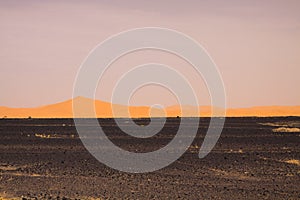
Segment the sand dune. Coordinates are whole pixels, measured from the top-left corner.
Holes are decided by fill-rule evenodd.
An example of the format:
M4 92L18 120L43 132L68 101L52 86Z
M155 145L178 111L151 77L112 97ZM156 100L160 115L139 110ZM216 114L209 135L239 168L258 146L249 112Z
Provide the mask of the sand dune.
M227 109L227 115L230 116L275 116L300 116L300 106L261 106L259 107L244 108L236 109Z
M77 97L77 98L54 104L33 108L18 108L0 107L0 117L6 118L25 118L29 117L38 118L73 118L73 113L72 104L80 105L78 109L84 111L82 117L91 117L96 116L100 118L107 117L148 117L152 116L153 117L166 116L170 117L183 116L187 117L204 116L211 116L212 111L212 107L208 106L201 106L198 108L195 106L181 106L177 105L168 107L164 109L154 108L147 106L129 106L113 104L98 100L92 101L94 100L82 97ZM264 107L257 107L234 109L226 109L226 116L234 117L247 116L300 116L300 106L268 106ZM93 114L93 111L89 112L86 112L88 105L95 105L96 115ZM222 110L219 108L214 108L216 110ZM113 115L112 108L114 112Z

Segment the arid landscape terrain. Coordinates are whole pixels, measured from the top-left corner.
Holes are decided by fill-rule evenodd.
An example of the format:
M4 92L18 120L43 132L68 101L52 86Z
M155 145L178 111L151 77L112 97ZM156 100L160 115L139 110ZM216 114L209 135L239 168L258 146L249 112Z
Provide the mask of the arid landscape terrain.
M209 200L213 199L228 200L300 200L300 55L300 0L232 0L192 1L168 0L161 1L133 0L75 0L45 1L33 0L0 0L0 155L0 200L44 200L165 199Z
M264 199L300 199L300 117L267 117L261 118L249 117L247 118L226 118L225 126L217 144L211 153L203 159L198 159L198 153L209 123L210 118L201 118L197 136L188 151L179 159L169 166L155 172L140 174L132 174L118 171L110 168L99 162L85 149L78 136L72 119L0 119L0 199L114 199ZM102 128L113 143L129 151L139 152L152 151L166 145L175 135L181 118L168 118L164 127L156 136L146 139L137 139L123 133L116 125L113 119L99 119ZM145 125L149 123L149 119L136 119L136 124ZM126 123L126 119L121 119Z
M53 104L30 108L15 108L0 106L0 113L2 118L26 118L30 117L37 118L74 118L73 106L76 105L79 110L86 114L78 117L94 117L94 110L87 112L89 106L95 106L96 118L106 118L129 117L138 118L158 117L162 116L173 117L179 116L184 117L208 117L212 116L212 106L199 106L199 107L187 105L174 105L160 109L156 108L152 108L149 106L130 106L115 104L99 100L95 100L83 97L76 97L76 98ZM272 116L300 116L300 106L256 106L258 107L240 108L228 108L226 111L226 117L250 117L255 116L259 117ZM214 108L217 110L220 108Z

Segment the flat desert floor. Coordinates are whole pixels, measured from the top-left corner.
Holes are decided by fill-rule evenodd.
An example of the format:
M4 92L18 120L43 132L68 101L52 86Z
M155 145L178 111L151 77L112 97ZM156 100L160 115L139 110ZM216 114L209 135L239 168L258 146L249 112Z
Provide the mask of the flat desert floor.
M227 118L222 134L217 144L211 153L203 159L198 159L198 153L209 123L210 118L201 118L197 136L191 146L181 158L167 167L154 172L141 174L132 174L118 171L110 168L99 162L85 149L78 136L72 119L0 119L0 199L120 199L276 199L300 199L300 134L299 130L300 118L293 117L275 118ZM146 139L137 139L123 133L116 125L113 119L99 119L103 129L112 142L126 150L137 152L144 152L156 150L169 143L176 133L181 118L169 118L164 127L156 136ZM148 119L140 119L135 122L141 125L149 123ZM125 124L127 119L123 119Z

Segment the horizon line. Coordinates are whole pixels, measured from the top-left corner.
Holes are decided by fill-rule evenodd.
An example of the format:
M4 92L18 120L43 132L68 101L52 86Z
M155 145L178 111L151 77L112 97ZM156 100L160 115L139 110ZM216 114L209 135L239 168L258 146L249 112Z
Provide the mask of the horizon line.
M96 101L100 101L104 103L108 103L108 104L125 106L134 107L153 107L150 105L129 105L116 103L116 104L113 103L108 101L104 101L99 99L94 99L82 96L79 96L65 100L60 101L52 103L34 106L26 107L18 107L10 106L0 105L0 107L4 108L17 109L33 109L40 108L52 105L54 105L67 102L70 101L80 98L88 100ZM300 106L300 104L296 105L281 105L277 104L275 105L257 105L241 107L227 107L223 108L215 106L213 107L217 108L226 109L226 110L231 109L246 109L257 108L276 107L296 107ZM199 105L183 104L185 105L177 104L174 104L160 108L156 108L159 109L164 109L176 106L182 106L201 107L212 107L214 106L208 105Z

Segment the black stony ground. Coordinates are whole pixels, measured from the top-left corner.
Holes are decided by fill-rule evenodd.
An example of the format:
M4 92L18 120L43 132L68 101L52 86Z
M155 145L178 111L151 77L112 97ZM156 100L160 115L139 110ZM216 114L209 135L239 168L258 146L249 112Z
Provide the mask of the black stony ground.
M0 198L31 199L300 199L300 168L299 164L300 156L300 132L272 132L275 126L268 126L260 123L279 123L299 122L300 118L294 117L286 117L284 118L227 118L222 134L217 144L211 153L203 159L198 159L198 152L206 132L210 118L201 118L197 136L191 146L181 158L167 167L154 172L141 174L134 174L122 172L112 169L99 162L85 149L78 136L72 119L0 119ZM167 144L175 135L181 118L170 118L159 134L149 139L137 139L124 134L116 125L113 119L101 119L100 123L108 137L117 145L126 150L137 152L144 152L156 150ZM135 122L141 125L146 125L149 121L145 119L140 119Z

